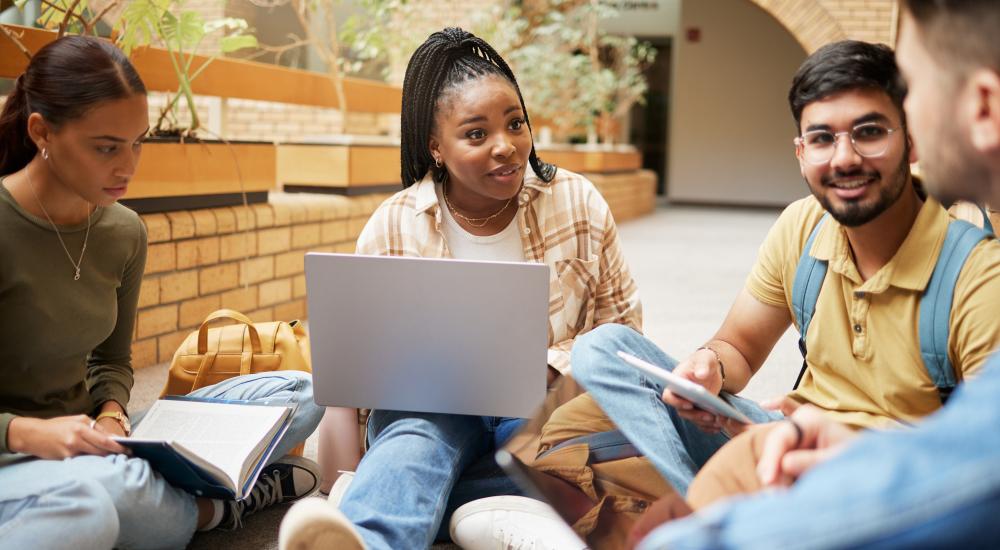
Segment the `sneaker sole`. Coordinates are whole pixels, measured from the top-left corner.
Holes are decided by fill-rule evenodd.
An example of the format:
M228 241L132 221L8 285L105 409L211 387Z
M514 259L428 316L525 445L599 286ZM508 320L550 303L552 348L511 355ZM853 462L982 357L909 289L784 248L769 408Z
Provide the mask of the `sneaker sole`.
M299 501L291 508L282 520L279 530L279 550L318 550L322 549L353 550L364 550L364 544L356 532L353 525L338 511L321 498L310 498Z

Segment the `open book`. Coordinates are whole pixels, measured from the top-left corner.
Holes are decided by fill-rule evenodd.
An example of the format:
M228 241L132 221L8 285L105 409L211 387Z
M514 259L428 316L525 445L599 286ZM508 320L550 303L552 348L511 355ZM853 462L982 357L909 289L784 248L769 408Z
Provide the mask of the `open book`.
M130 449L134 456L145 459L172 485L198 496L228 499L243 499L248 496L259 473L288 427L292 416L293 407L238 401L169 396L156 402L141 420L129 438L114 439Z

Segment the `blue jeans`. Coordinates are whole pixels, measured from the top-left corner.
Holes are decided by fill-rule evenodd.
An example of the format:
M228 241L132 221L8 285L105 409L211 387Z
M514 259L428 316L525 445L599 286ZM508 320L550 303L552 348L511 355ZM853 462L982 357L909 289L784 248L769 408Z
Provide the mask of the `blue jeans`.
M187 545L196 528L198 512L194 496L169 485L143 460L122 455L105 456L80 456L63 460L47 460L25 457L0 468L0 546L12 548L182 548ZM282 371L237 377L193 392L193 396L285 403L297 405L290 427L272 455L272 461L282 457L314 431L324 412L313 402L311 375L296 371Z
M576 338L572 351L571 362L575 378L594 398L608 416L631 442L644 454L671 485L684 495L697 472L730 438L725 433L709 434L679 416L677 411L662 401L663 386L621 360L615 353L621 350L672 371L677 363L649 340L631 328L616 324L606 324ZM726 400L756 423L763 423L783 418L780 413L765 410L753 401L725 394Z
M520 419L375 410L369 417L368 428L369 446L346 493L340 503L339 509L354 523L369 549L427 548L437 539L447 539L447 519L455 508L474 499L496 495L519 494L518 490L492 460L492 453L509 438L524 420Z
M663 548L815 549L848 548L1000 548L1000 442L1000 355L994 355L980 376L961 386L950 398L947 406L910 431L869 432L850 445L843 453L808 472L788 490L728 500L688 518L665 525L647 536L640 548L644 550Z

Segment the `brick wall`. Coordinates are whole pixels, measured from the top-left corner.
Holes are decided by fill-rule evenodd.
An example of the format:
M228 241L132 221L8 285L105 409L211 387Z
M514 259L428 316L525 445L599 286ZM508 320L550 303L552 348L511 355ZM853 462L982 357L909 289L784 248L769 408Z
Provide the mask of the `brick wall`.
M196 107L202 128L226 138L255 141L295 142L327 139L331 136L348 134L353 135L399 136L399 115L394 113L377 114L348 112L346 120L338 109L241 99L222 99L196 95ZM149 111L151 123L155 125L161 109L167 102L167 93L151 92L149 96ZM178 108L178 120L187 125L189 108L182 101ZM207 134L203 137L214 137Z
M304 265L305 251L353 252L356 239L371 213L387 195L375 195L351 198L337 196L272 194L269 204L197 210L143 215L149 237L148 258L141 291L133 347L133 365L138 368L170 360L183 339L202 322L207 314L221 307L237 309L256 321L297 319L306 317Z
M847 38L891 44L895 42L895 22L894 11L896 7L896 0L820 0L821 4L840 25Z
M890 44L894 44L897 6L896 0L750 0L763 8L770 13L793 34L808 52L814 51L824 44L834 41L849 38Z

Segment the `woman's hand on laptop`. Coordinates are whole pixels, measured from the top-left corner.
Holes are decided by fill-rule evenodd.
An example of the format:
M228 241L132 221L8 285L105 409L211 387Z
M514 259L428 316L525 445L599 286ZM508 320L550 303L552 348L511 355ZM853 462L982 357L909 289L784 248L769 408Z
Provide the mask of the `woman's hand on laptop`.
M715 395L718 395L722 387L722 376L716 355L710 350L703 349L697 351L676 366L672 372L675 374L702 386ZM710 433L717 433L725 427L723 420L714 414L698 408L688 400L672 392L668 389L663 392L662 398L663 402L675 408L681 417L695 424L703 431Z

